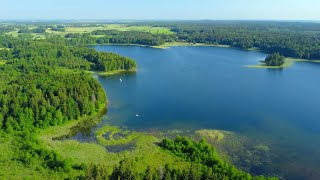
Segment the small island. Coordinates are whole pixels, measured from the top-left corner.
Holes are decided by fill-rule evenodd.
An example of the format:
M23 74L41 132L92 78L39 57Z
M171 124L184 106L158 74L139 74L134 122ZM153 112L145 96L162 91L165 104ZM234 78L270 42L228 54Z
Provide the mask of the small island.
M285 62L285 57L281 55L278 53L273 53L269 55L268 55L265 60L265 64L268 66L282 66Z

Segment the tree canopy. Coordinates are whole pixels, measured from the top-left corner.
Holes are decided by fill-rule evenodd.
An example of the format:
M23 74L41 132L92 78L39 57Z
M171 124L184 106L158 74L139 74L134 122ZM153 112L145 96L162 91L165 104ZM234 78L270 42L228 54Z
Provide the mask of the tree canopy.
M284 64L285 62L285 57L281 55L278 53L273 53L269 55L268 55L265 60L266 65L269 66L280 66Z

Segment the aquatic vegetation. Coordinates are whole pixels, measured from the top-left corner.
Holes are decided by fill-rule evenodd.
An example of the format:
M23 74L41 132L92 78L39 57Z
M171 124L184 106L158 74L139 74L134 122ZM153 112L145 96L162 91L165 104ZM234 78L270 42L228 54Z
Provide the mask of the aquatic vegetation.
M98 143L105 146L112 146L116 145L125 144L129 143L135 140L139 135L139 133L135 132L122 131L119 127L111 126L107 125L99 129L95 132ZM121 138L114 139L113 136L116 134L121 133L125 135ZM107 140L104 136L106 134L108 134Z
M260 176L258 177L253 177L249 174L237 169L233 166L229 164L221 158L220 158L216 150L213 146L209 144L203 139L198 142L193 141L190 139L183 137L178 136L173 140L167 139L163 139L160 145L163 148L184 159L198 164L200 167L192 177L205 177L205 179L226 179L224 178L231 179L266 179ZM278 179L276 178L269 178L272 179Z
M214 130L202 129L204 130L200 130L196 131L196 133L203 137L206 137L204 138L211 140L220 142L218 141L220 141L224 138L224 134L230 134L231 132L224 131Z

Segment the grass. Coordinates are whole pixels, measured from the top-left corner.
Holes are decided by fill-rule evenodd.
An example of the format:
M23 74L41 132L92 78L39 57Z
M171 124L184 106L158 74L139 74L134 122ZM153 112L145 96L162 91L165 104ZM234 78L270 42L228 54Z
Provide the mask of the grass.
M296 62L299 62L320 63L320 60L309 60L305 59L291 58L285 58L285 63L283 65L279 66L268 66L263 62L265 61L261 61L259 64L255 65L247 65L244 67L251 68L257 68L274 69L278 69L287 68L291 66Z
M100 76L105 76L118 74L132 72L136 72L136 69L132 69L128 70L117 70L105 72L103 71L87 71L85 72L94 73Z
M33 33L28 33L26 34L30 34L34 37L32 38L39 39L45 39L45 34ZM19 33L18 34L18 30L14 31L6 33L8 35L10 35L14 37L17 37L21 34L21 35L26 33Z
M95 131L97 142L81 142L74 140L67 139L65 140L53 140L56 138L66 136L79 124L93 124L85 122L89 119L84 118L80 121L71 121L62 126L51 127L45 130L41 130L37 138L50 149L55 151L63 157L69 159L74 163L79 164L83 163L87 165L92 163L97 164L105 164L109 172L113 171L114 166L118 165L121 160L125 159L133 164L133 170L142 174L148 166L155 168L158 168L168 163L169 163L177 167L188 167L190 164L175 156L163 150L156 144L161 141L157 137L140 132L137 132L124 130L118 127L107 125ZM125 149L119 152L113 152L107 149L119 145L132 145L133 149ZM114 137L118 134L122 134L119 139ZM106 138L103 136L108 135Z
M253 48L249 48L246 50L251 51L259 51L261 50L257 47L251 47Z
M19 33L18 35L18 30L14 31L12 31L5 34L10 35L14 37L18 37Z

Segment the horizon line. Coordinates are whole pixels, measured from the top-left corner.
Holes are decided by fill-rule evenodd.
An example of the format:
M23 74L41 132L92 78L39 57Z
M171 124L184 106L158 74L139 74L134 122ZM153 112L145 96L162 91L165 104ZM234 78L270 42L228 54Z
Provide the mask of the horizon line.
M275 21L282 22L299 22L303 21L310 22L320 22L320 18L319 20L311 19L76 19L72 18L68 19L68 18L63 19L57 18L58 19L42 18L24 18L26 19L20 18L0 18L0 22L15 21L61 21Z

